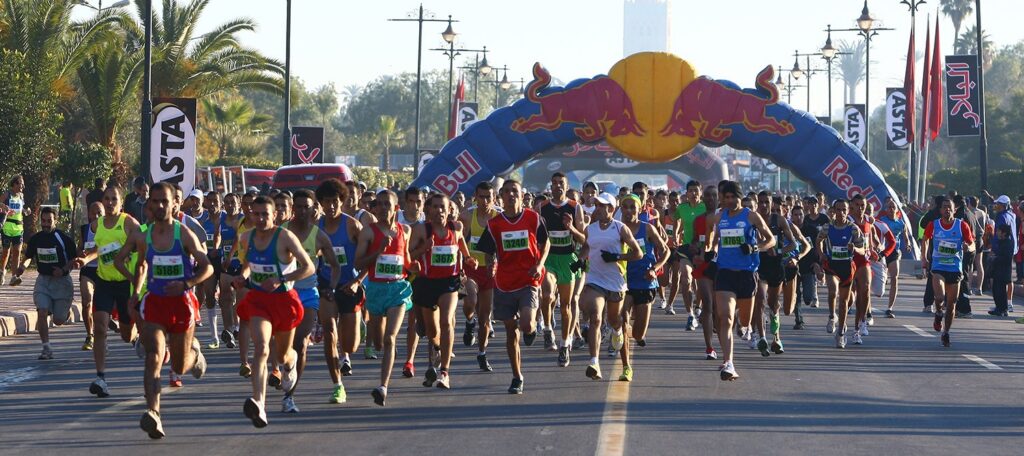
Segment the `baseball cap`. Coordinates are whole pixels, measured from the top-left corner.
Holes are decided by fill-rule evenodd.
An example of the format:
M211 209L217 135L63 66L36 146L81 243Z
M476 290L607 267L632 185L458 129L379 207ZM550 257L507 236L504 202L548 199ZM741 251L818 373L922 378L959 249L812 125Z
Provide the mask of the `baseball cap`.
M615 205L617 201L617 198L609 193L603 192L595 197L595 200L599 203L607 205Z
M204 199L204 194L201 190L197 189L193 189L189 194L188 197L194 197L200 200L200 201Z
M1010 198L1006 195L1000 195L995 201L995 203L1001 204L1008 205L1011 203Z

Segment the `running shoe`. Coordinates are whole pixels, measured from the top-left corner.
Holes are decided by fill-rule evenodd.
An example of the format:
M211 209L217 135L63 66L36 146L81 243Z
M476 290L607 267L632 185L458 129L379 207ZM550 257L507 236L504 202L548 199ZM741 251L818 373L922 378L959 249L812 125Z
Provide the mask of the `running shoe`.
M489 326L488 337L489 339L493 339L495 336L494 323L493 321L490 327Z
M1007 309L1008 313L1014 313L1013 306L1012 302L1008 302L1008 307Z
M886 318L893 319L895 318L895 315L893 311L891 310L886 310L885 313Z
M716 351L712 348L707 348L706 351L706 360L717 360L718 357Z
M773 334L778 334L780 329L780 318L778 314L774 314L770 316L770 332Z
M250 378L250 377L252 373L250 365L247 363L241 363L240 366L239 371L239 375L245 378Z
M922 312L923 313L933 313L932 305L924 305Z
M867 312L866 315L866 321L868 326L873 326L874 324L874 320L871 312Z
M409 362L404 363L403 372L403 376L406 378L411 378L415 376L415 369L413 363Z
M132 342L133 346L136 356L140 359L145 359L146 353L144 345L141 341L141 337L136 337Z
M15 276L11 278L10 286L16 286L20 285L23 281L21 277L22 276Z
M537 336L537 332L536 330L531 333L525 333L523 336L523 341L526 347L527 346L532 346Z
M450 379L449 375L447 371L441 370L436 384L437 388L443 389L447 390L450 389Z
M579 337L574 339L572 343L572 350L581 350L586 347L587 343L585 337Z
M615 349L612 344L612 342L609 338L608 347L608 355L609 357L613 357L618 353Z
M141 418L140 421L140 428L147 433L150 438L155 440L163 438L165 435L160 417L159 412L154 410L147 410Z
M847 340L845 332L838 332L838 330L835 334L836 348L842 349L846 348Z
M956 314L956 318L968 319L972 319L973 317L973 313L967 312L963 313L958 313Z
M544 346L545 350L550 351L556 351L557 347L555 341L555 337L553 329L547 328L544 332Z
M625 342L625 338L623 332L620 330L611 335L611 347L613 352L618 352L623 346Z
M245 402L243 408L244 415L251 420L253 425L257 428L262 428L268 426L268 420L264 408L252 398L248 398Z
M340 371L343 376L350 376L353 374L353 370L351 362L348 358L342 361Z
M93 350L94 340L92 335L88 335L85 340L85 341L82 346L81 350L84 351L89 351Z
M933 329L937 332L941 332L942 330L943 316L940 314L935 314L934 317L933 325Z
M201 379L207 370L207 365L205 357L201 351L199 343L197 339L193 337L192 342L192 350L195 354L195 359L191 371L194 378Z
M281 371L275 367L271 373L267 377L267 381L268 385L277 389L281 389L281 380L282 382Z
M374 360L378 359L377 353L376 353L375 349L371 346L366 346L364 350L364 359L370 360Z
M758 340L757 344L757 348L760 352L763 357L769 357L771 354L769 350L769 345L766 339L762 337Z
M346 391L343 385L336 385L333 390L331 397L329 399L329 403L334 404L338 404L345 403L347 399Z
M115 332L119 332L119 324L115 319L112 319L108 320L108 327L111 331Z
M513 379L509 388L508 391L509 394L515 394L519 395L523 394L524 388L524 380L517 378L513 378Z
M96 395L97 397L104 398L109 396L108 386L104 378L98 377L90 384L89 391L90 393Z
M175 375L173 372L169 376L169 381L168 383L169 387L178 388L183 387L183 382L180 376Z
M944 347L950 347L950 337L948 332L944 332L941 336L941 342Z
M694 320L695 321L693 314L689 314L687 318L686 328L685 326L686 331L693 331L695 328Z
M752 333L748 344L750 349L756 349L758 348L759 340L761 340Z
M784 348L783 344L780 339L777 338L772 342L771 347L771 351L776 354L783 354L784 352Z
M49 360L53 359L53 353L51 348L49 347L43 347L41 354L38 357L39 360Z
M463 341L465 346L470 347L476 344L476 318L465 322L465 328L463 336Z
M318 344L322 343L323 339L323 327L319 324L315 324L313 329L312 340L314 344Z
M744 327L743 326L742 331L741 339L749 341L753 339L752 330L748 327Z
M568 366L570 362L569 347L559 347L558 362L558 367L564 367Z
M667 306L669 307L665 308L665 313L668 315L676 315L676 310L675 312L674 306Z
M811 309L812 308L818 308L819 306L819 302L817 301L815 301L810 304Z
M493 370L492 366L488 362L486 354L478 354L476 358L478 362L479 367L481 371L492 372Z
M594 380L599 380L603 378L601 373L599 364L595 364L591 364L587 367L586 372L586 376Z
M633 375L633 369L629 366L624 366L621 374L618 380L620 381L631 382Z
M292 396L285 396L282 400L282 413L298 413L299 409L296 405L294 400Z
M637 341L637 345L640 347L646 347L647 345L646 339L644 338L641 339Z
M830 334L834 334L836 330L836 323L834 318L830 317L826 325L826 332Z
M425 379L423 383L423 387L432 387L434 383L438 378L438 373L436 369L432 365L428 367L425 373Z
M803 320L799 318L795 323L793 327L793 330L802 330L805 328L805 324Z
M738 379L739 377L732 362L733 361L726 361L722 366L720 370L720 374L721 380L726 381L732 381Z
M281 365L281 372L282 376L281 385L281 389L286 392L291 392L295 385L298 379L298 375L296 367L296 362L294 359L290 365Z
M220 342L218 341L214 341L210 343L207 346L208 349L218 349L220 346Z
M660 297L655 297L655 301L657 304L659 309L665 309L667 306L667 301L664 299Z
M1008 313L1004 311L992 310L988 310L988 314L992 316L1003 317L1007 317Z
M861 345L863 344L863 340L860 332L856 331L853 334L852 341L854 345Z
M381 406L381 407L385 406L386 399L387 393L387 388L383 385L374 389L371 393L375 404Z
M869 335L868 324L865 322L861 322L859 330L859 334L862 336L867 336Z

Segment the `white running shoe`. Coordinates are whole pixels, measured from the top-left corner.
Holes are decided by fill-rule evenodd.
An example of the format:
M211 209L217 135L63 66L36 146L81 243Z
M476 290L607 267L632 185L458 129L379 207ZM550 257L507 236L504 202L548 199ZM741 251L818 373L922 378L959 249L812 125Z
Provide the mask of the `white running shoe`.
M742 332L741 339L744 340L748 340L748 341L753 339L751 329L748 327L744 327L742 328Z
M135 353L139 359L144 359L146 355L146 351L144 345L141 340L141 337L137 337L133 343Z
M297 371L295 363L294 359L290 365L281 365L282 381L281 385L283 391L287 392L292 390L297 381Z
M658 308L664 310L667 306L667 301L660 297L656 297L655 300L658 306Z
M749 348L752 349L757 349L759 338L755 337L754 338L752 334L749 341Z
M863 344L863 340L860 332L854 332L853 337L853 344L857 345L861 345Z
M845 334L845 333L836 332L835 337L836 344L836 348L843 349L846 347L847 341Z
M617 353L623 346L625 342L624 334L620 331L616 332L611 335L611 348Z
M98 377L92 383L89 388L90 393L96 395L97 397L104 398L109 396L109 392L107 384L103 378Z
M739 378L732 361L727 361L721 366L720 373L721 380L726 381L731 381Z
M860 326L859 331L859 335L862 336L867 336L869 335L868 326L866 322L862 322L859 326Z
M299 409L296 405L294 400L292 396L285 396L282 400L282 413L298 413Z
M192 376L197 379L201 379L207 370L207 363L205 357L201 351L199 340L193 337L192 342L192 350L195 354L195 359L191 371Z
M835 332L836 328L836 324L834 319L830 318L827 323L826 326L826 332L830 334L836 333Z

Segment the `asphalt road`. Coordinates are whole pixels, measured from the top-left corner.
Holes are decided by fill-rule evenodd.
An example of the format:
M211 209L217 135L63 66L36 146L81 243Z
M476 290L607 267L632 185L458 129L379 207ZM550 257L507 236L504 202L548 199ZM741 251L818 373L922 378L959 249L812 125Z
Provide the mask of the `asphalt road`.
M99 454L308 454L322 450L359 454L411 454L446 452L465 454L862 454L1015 454L1024 428L1024 325L980 315L955 322L952 348L943 348L931 328L931 317L920 312L921 281L911 281L903 286L896 319L877 318L865 345L836 350L824 328L826 309L807 309L807 330L791 331L792 318L783 318L786 353L765 358L739 344L736 365L742 378L732 383L718 380L717 362L704 360L701 333L684 331L685 315L668 316L655 311L646 347L635 352L633 383L614 382L618 375L606 353L601 357L605 380L595 382L585 377L585 356L579 354L568 368L556 367L556 353L543 351L541 341L524 350L526 393L517 397L506 393L510 379L501 330L488 353L496 372L479 373L472 350L457 341L451 391L421 387L422 378L402 379L398 365L385 409L374 405L369 393L377 383L378 363L355 357L355 375L345 379L349 402L338 406L326 403L330 390L320 346L310 347L314 357L295 397L302 413L287 416L279 412L280 391L268 393L269 427L258 431L242 414L242 403L249 394L249 383L237 375L237 353L226 349L206 351L211 367L202 381L186 377L184 388L164 391L162 415L167 438L152 442L137 426L144 407L141 381L142 363L127 344L113 346L107 376L112 396L98 400L86 391L94 376L90 353L78 350L84 333L80 326L54 330L55 360L38 362L39 342L34 334L0 339L0 454L45 454L69 450ZM992 299L975 298L975 313L984 314Z

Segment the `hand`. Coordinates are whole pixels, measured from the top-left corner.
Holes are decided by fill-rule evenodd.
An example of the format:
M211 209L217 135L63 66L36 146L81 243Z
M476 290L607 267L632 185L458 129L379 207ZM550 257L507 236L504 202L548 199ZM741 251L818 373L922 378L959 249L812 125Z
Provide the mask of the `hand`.
M431 252L431 251L434 246L434 238L433 233L427 233L427 235L422 247L423 248L425 252Z
M533 278L537 278L541 277L542 273L543 266L541 265L536 265L531 268L529 272L531 277Z
M270 277L259 283L262 290L267 292L271 292L278 288L281 284L281 281L276 277Z
M470 268L472 269L476 269L479 265L479 263L476 258L475 258L471 256L464 260L465 265Z
M769 256L770 256L774 257L778 255L777 252L777 251L774 247L763 251Z
M135 309L139 307L139 296L133 293L130 297L127 304L128 308L132 314L133 318L135 318L135 314L136 310ZM140 319L135 321L141 321Z
M922 269L927 271L927 270L931 269L929 267L929 260L928 262L927 258L923 258L922 261Z
M334 301L335 291L334 293L334 288L329 288L331 289L328 289L323 293L321 297L325 299L330 301Z
M169 296L180 296L184 295L186 289L188 288L186 283L184 281L176 280L167 283L164 287L164 293Z
M790 258L787 262L787 266L793 268L791 267L796 267L798 266L798 262L797 259L793 258Z
M395 236L388 233L382 231L383 238L380 244L378 249L378 253L384 252L387 247L391 242ZM402 229L400 226L398 229Z
M419 275L422 270L421 266L419 261L413 261L409 267L408 269L411 274Z
M705 251L703 254L703 258L705 262L709 263L713 261L714 259L715 253L712 251Z
M568 213L564 213L562 216L562 220L563 224L567 229L571 226L573 225L573 219L572 215Z
M243 276L239 275L232 280L231 285L234 289L239 290L244 289L246 280Z
M72 267L77 269L83 267L85 263L83 259L80 257L72 260L71 265L72 263Z
M354 296L358 290L359 280L354 280L347 283L341 288L342 292L350 296Z
M655 269L648 269L646 272L645 276L646 280L652 281L656 279L657 278L657 274Z
M620 260L620 254L615 253L603 250L602 249L601 254L602 260L608 263L616 262Z
M577 259L577 260L570 264L569 267L572 272L578 272L584 270L586 266L585 260L583 259Z

